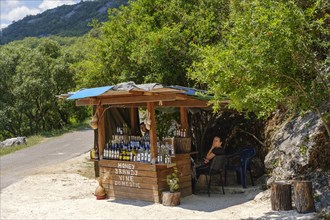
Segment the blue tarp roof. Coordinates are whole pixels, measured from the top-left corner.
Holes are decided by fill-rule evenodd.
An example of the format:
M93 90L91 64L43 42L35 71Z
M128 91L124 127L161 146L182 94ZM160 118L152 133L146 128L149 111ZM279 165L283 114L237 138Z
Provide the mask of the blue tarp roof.
M151 91L155 89L168 88L175 89L173 90L178 90L178 93L180 93L191 96L194 96L199 99L209 99L208 94L207 96L207 91L203 90L199 90L194 88L185 87L176 85L168 86L164 86L160 84L155 83L143 84L136 84L133 82L125 82L116 85L110 86L98 87L94 88L82 89L74 93L72 94L74 95L69 96L68 100L80 99L84 98L95 97L101 95L106 92L110 90L117 91L128 91L136 89L140 90Z
M104 93L114 87L112 86L106 86L102 87L98 87L94 88L84 89L78 91L74 94L72 95L68 98L69 100L76 99L92 97L100 95Z
M203 90L198 90L194 88L192 88L180 86L174 85L176 86L169 86L169 88L172 88L180 90L184 90L185 92L182 94L191 95L196 95L197 92L204 93L206 94L207 92Z

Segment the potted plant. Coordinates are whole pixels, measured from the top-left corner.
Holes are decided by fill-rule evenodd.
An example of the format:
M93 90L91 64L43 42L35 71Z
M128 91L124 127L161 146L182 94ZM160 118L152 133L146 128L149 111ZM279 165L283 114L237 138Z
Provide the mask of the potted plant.
M169 187L170 191L164 191L162 194L162 204L166 206L175 206L180 204L180 198L181 194L179 190L180 190L179 179L178 175L178 171L177 167L173 167L173 172L166 177L166 181Z

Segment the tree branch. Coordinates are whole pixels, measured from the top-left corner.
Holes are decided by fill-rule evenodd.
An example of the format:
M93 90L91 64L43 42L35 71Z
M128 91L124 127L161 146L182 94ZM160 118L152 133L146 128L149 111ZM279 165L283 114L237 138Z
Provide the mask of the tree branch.
M266 145L261 141L253 134L244 130L240 128L238 128L239 131L247 134L251 136L260 144L264 147L266 147Z

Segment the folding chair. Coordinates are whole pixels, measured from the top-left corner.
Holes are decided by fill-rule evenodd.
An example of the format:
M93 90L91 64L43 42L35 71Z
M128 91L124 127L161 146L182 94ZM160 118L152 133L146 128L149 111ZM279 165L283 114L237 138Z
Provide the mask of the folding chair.
M213 158L211 162L210 169L205 173L203 174L206 176L206 180L208 188L208 195L210 198L210 188L211 184L212 176L217 175L221 176L220 177L220 181L222 188L223 194L225 194L224 187L224 183L222 175L222 171L224 171L226 160L226 155L218 155Z

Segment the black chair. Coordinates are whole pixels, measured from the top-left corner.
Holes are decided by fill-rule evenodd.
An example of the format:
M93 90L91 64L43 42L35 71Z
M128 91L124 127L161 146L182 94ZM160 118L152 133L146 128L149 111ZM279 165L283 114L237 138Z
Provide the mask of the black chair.
M252 147L247 147L242 149L238 152L234 154L230 155L227 156L227 161L225 167L225 186L227 182L227 172L230 171L236 171L237 178L237 182L242 184L242 188L246 188L246 171L249 170L252 186L254 186L254 184L251 170L250 165L251 160L256 154L256 149Z
M222 188L223 194L225 194L224 189L224 184L222 174L223 169L224 171L226 160L226 156L224 155L220 155L216 156L212 159L210 167L208 171L204 173L206 177L206 180L208 188L208 195L210 198L210 192L211 180L213 175L219 175L220 177L220 181Z

